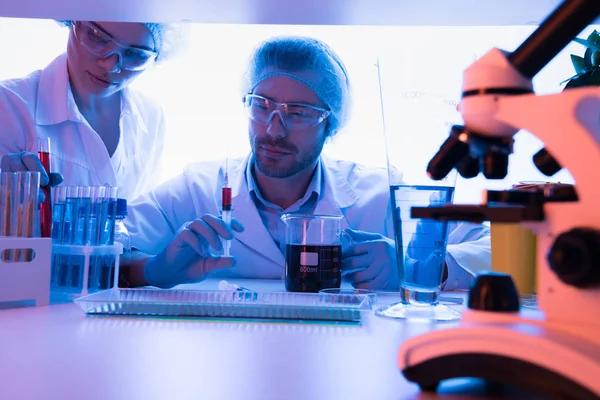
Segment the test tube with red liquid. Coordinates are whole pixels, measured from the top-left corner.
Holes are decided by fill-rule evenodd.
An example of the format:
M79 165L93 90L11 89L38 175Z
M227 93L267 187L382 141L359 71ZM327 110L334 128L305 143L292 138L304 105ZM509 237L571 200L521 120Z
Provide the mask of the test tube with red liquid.
M49 182L48 185L42 187L42 190L45 196L45 199L40 208L40 231L41 237L51 237L52 220L51 186ZM38 138L38 156L47 174L49 175L51 170L50 153L50 138L46 137L42 138Z

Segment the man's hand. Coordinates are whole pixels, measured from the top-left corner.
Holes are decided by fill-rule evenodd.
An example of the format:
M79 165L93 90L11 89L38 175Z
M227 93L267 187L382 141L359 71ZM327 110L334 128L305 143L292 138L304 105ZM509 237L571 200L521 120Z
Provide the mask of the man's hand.
M242 232L244 229L240 222L233 218L230 227L221 218L208 214L199 219L193 221L182 228L171 242L157 255L147 260L144 269L144 278L149 285L164 288L169 288L179 284L200 282L219 270L233 267L236 262L235 257L225 257L214 255L209 249L222 250L221 238L232 240L235 232Z
M399 279L395 245L394 241L382 235L355 230L348 229L344 231L350 236L354 243L343 250L342 255L342 273L345 274L354 287L363 289L380 290L384 289L391 290L399 290Z

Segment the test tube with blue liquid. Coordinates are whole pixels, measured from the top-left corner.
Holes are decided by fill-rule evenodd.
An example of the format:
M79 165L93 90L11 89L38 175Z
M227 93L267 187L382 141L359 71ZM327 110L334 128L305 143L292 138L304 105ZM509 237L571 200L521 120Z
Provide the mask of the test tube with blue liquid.
M53 243L61 243L62 241L63 228L65 215L67 192L67 186L58 186L52 189L52 197L53 201L52 208L52 224L51 237ZM58 285L60 268L61 255L53 253L52 258L51 285L54 286Z
M72 244L79 246L84 246L90 244L91 239L89 226L90 226L92 210L92 187L86 186L78 186L78 193L77 204L74 213L74 220L73 231L74 239ZM79 291L83 284L84 274L84 256L69 256L68 269L68 285L75 291Z
M75 233L74 229L77 219L77 213L79 202L79 187L76 186L66 187L65 207L62 220L61 221L61 231L59 235L61 245L62 244L73 244L75 239Z
M116 187L108 187L106 192L107 204L107 211L103 234L102 243L108 245L113 245L115 237L115 227L117 208L117 192L118 192Z
M75 241L75 226L77 225L79 206L79 187L75 186L70 186L64 187L58 186L55 191L53 211L53 229L52 236L54 244L69 245L73 245ZM72 260L68 254L54 254L52 265L52 279L53 287L62 289L71 288L73 271Z
M87 245L89 240L88 233L89 235L89 225L91 216L92 204L91 192L92 188L88 186L79 186L79 192L74 231L74 245Z
M105 197L106 187L92 187L90 191L91 206L90 211L90 216L87 229L88 244L94 247L102 243L100 241L104 227L103 225L106 213L107 203ZM99 285L98 276L102 262L102 258L97 256L90 256L88 275L88 289L91 290L97 289Z
M117 205L117 187L103 187L104 192L98 214L99 218L97 236L98 240L97 245L114 245L114 236ZM92 291L97 290L104 290L110 288L113 282L115 263L115 256L111 255L99 255L90 257L90 274L88 284L88 289Z

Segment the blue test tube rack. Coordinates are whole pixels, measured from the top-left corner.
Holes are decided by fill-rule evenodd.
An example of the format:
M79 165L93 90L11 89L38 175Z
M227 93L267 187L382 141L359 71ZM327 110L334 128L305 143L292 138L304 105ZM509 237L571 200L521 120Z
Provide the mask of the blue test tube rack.
M82 273L80 278L76 282L71 281L72 285L61 285L56 281L52 283L53 298L60 300L70 300L94 292L118 287L120 260L120 256L123 251L123 246L119 243L111 245L74 245L52 244L52 252L55 259L61 256L71 260L78 260L81 264L77 266ZM104 260L103 268L112 270L114 267L114 275L112 275L112 286L107 282L103 285L90 287L90 271L92 271L91 265L94 258Z
M122 245L114 242L114 225L116 217L117 188L105 186L97 187L84 186L62 187L55 188L53 209L52 250L52 268L51 285L52 299L58 301L71 300L89 293L117 287L120 256L123 250Z

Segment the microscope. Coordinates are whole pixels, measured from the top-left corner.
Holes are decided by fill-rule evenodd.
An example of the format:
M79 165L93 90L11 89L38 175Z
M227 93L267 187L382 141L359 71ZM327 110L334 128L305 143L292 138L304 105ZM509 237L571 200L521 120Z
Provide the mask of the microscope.
M600 208L600 115L600 89L595 87L572 88L557 94L538 96L533 91L532 78L586 27L600 15L600 0L565 0L512 54L495 48L465 70L460 107L465 126L455 126L427 167L428 175L434 179L443 179L454 167L465 178L476 177L481 171L487 179L501 179L506 176L515 134L523 128L543 140L545 147L532 157L535 165L542 173L551 176L565 166L575 179L575 185L559 185L551 190L539 189L524 191L486 191L481 205L449 205L411 209L412 217L444 220L516 222L532 230L537 236L537 295L540 313L534 313L520 308L518 294L510 276L492 272L478 276L469 294L468 306L458 327L442 329L409 339L401 346L398 356L399 367L406 379L419 384L422 390L436 390L440 382L452 378L479 378L491 383L508 384L555 398L600 399Z

